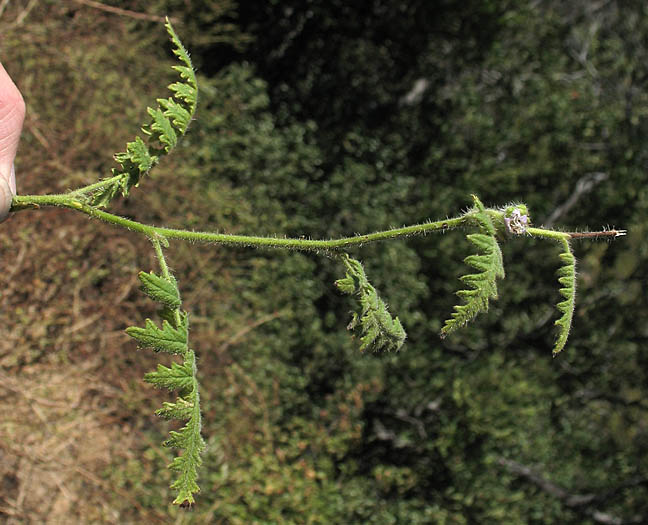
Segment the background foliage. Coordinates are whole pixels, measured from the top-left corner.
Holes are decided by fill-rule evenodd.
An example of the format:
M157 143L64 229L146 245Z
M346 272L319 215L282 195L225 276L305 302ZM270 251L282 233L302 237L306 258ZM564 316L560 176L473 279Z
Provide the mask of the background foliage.
M2 226L0 380L0 514L10 524L64 517L82 522L166 522L170 513L185 523L596 523L606 517L632 523L648 519L648 379L646 279L647 160L648 7L640 1L369 1L356 4L334 0L247 2L192 0L111 1L111 5L146 15L171 15L198 68L202 89L197 118L179 152L164 161L116 212L144 222L236 232L331 237L451 215L468 206L471 192L491 206L519 200L528 203L534 223L596 228L609 224L630 230L623 243L577 243L579 286L574 328L565 352L552 361L559 247L519 238L503 246L507 276L487 317L441 341L437 333L453 308L470 245L457 233L383 244L358 250L372 280L410 335L399 355L361 355L344 329L351 307L332 284L344 271L337 262L311 255L174 245L168 254L192 320L192 339L200 361L206 453L198 506L189 515L170 507L168 454L158 446L168 428L152 415L161 397L140 380L157 358L135 349L122 330L154 313L137 291L137 271L155 266L148 243L59 209L20 214ZM27 98L28 114L17 166L20 193L60 192L109 174L112 156L136 132L153 97L164 96L172 59L159 22L106 12L81 1L0 1L0 58Z

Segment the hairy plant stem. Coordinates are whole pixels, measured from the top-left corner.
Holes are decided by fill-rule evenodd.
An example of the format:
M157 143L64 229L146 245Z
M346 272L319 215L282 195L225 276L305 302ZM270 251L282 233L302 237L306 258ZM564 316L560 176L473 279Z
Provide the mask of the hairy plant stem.
M347 248L392 239L422 235L436 231L443 231L466 226L474 226L474 211L470 211L459 217L390 229L362 235L325 240L252 236L174 229L144 224L109 213L87 203L86 194L113 182L114 177L66 194L36 195L14 196L12 203L11 212L50 206L75 210L113 225L141 233L152 239L164 238L188 241L262 248L280 248L304 251L338 252ZM625 230L608 230L600 232L566 232L530 227L525 230L528 235L557 241L604 237L616 237L625 235ZM494 223L503 223L504 212L494 209L486 209L487 213L494 219Z
M336 251L355 246L386 240L425 234L429 232L449 230L466 225L472 217L470 212L459 217L386 230L368 234L329 240L317 240L297 238L281 238L240 235L172 229L144 224L109 213L88 204L74 193L70 194L17 196L13 198L11 212L48 206L62 207L75 210L108 223L144 234L152 240L159 237L189 241L263 248L280 248L307 251Z
M571 234L566 232L562 232L553 230L548 230L539 228L529 227L525 232L534 237L539 237L548 239L560 242L571 238Z
M103 188L112 184L118 180L124 177L123 173L115 176L105 179L93 184L77 189L65 194L65 196L72 197L78 197L93 193L99 189Z
M165 259L162 248L162 245L160 241L159 236L155 237L151 237L150 240L153 245L163 277L170 282L175 282L172 277ZM174 308L173 313L174 317L176 326L180 326L181 322L180 308ZM163 240L166 242L166 239Z

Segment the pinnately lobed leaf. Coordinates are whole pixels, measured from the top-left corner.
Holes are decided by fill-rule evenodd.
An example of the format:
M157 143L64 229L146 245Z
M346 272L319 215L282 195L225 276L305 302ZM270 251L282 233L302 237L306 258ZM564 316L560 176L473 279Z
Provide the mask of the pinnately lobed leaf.
M175 402L164 402L162 408L156 411L157 415L166 419L178 419L187 422L179 431L171 431L169 439L164 442L165 446L180 448L183 454L174 458L169 468L179 474L170 487L179 490L173 504L190 505L195 502L194 494L200 491L197 481L199 468L202 463L201 454L205 447L205 443L201 435L201 418L195 353L188 347L188 314L180 310L181 302L176 280L170 273L161 246L166 244L166 239L150 238L155 248L163 275L158 275L152 272L140 272L141 289L152 299L162 304L161 312L163 319L161 328L148 318L144 327L129 327L125 331L138 342L140 347L150 347L155 350L181 356L183 360L182 364L173 362L170 368L159 363L156 370L145 375L145 381L157 387L178 391L178 396Z
M360 326L362 331L360 350L370 349L376 351L398 351L402 346L406 338L406 334L398 318L392 318L385 304L367 278L362 265L359 261L345 254L343 260L347 270L345 278L336 281L336 286L344 293L357 296L360 302L361 310L359 314L354 313L348 328L354 329Z
M561 243L564 250L559 256L563 264L558 271L558 280L561 285L559 292L565 299L557 304L556 307L562 314L560 318L554 323L558 328L558 336L552 353L555 356L563 350L567 341L571 327L575 305L576 283L576 262L567 238L562 238Z
M475 207L471 215L479 227L481 232L467 235L467 239L478 248L480 253L464 258L465 263L480 271L477 273L465 275L460 279L471 288L462 290L456 294L464 300L464 304L456 306L451 318L446 321L440 333L442 338L460 328L472 320L480 313L488 311L489 299L496 299L498 295L496 280L505 276L501 251L495 235L495 229L489 216L480 200L473 195Z
M97 189L92 196L91 205L105 207L120 193L124 196L128 195L132 187L138 185L141 177L147 174L153 166L159 162L160 158L174 149L180 137L185 134L196 109L198 94L197 82L189 54L182 44L167 18L165 26L174 46L173 52L182 64L173 66L174 70L179 73L180 81L168 85L173 96L166 99L157 99L158 107L146 109L152 121L141 129L150 139L146 142L137 135L133 142L127 143L125 152L118 153L114 157L120 167L113 169L111 177L105 180L109 182Z

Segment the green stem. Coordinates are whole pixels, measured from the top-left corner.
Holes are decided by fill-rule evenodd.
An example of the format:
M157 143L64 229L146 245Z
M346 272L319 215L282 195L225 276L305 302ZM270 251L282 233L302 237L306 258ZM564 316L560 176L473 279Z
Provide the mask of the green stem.
M553 240L561 242L572 238L570 233L531 227L526 229L526 233L530 235L535 237L539 237Z
M141 233L152 239L156 239L159 236L169 239L178 239L193 242L200 242L263 248L280 248L307 251L334 251L380 241L425 234L429 232L449 230L466 224L470 217L470 213L456 218L391 229L368 234L329 240L317 240L297 238L279 238L190 231L153 226L140 223L104 211L89 205L70 194L63 195L17 196L13 198L11 211L39 208L43 206L56 206L75 210L108 223Z
M65 195L71 197L84 195L95 191L104 187L112 184L119 179L124 177L124 175L120 174L90 185L82 187Z
M150 240L153 245L163 277L170 282L175 283L175 281L172 277L167 264L163 253L162 246L158 235L157 237L151 237ZM179 327L181 323L181 316L179 308L174 308L173 313L176 327Z
M156 238L150 238L152 244L153 244L154 248L162 273L163 277L168 281L172 281L171 277L162 249L160 241Z

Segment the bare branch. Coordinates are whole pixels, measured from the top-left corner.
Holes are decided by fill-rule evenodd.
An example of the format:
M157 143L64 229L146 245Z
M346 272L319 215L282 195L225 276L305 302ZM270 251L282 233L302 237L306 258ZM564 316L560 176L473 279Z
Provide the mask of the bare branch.
M627 230L620 230L611 229L595 232L564 232L569 234L571 238L575 239L584 238L614 238L627 235Z
M554 223L568 212L578 201L583 195L589 192L598 184L608 178L608 174L603 172L596 172L586 174L577 181L575 189L568 199L554 210L550 216L543 224L547 227L551 227Z
M580 511L589 516L596 522L605 525L626 525L646 523L646 516L635 516L627 520L586 506L595 502L602 502L624 489L641 485L648 485L648 478L634 478L624 482L606 491L599 493L574 494L545 478L528 466L509 459L500 457L497 462L509 471L529 480L545 492L557 498L566 506Z
M147 14L120 8L108 5L92 0L73 0L77 3L107 12L136 19L146 20L151 21L165 23L165 17ZM169 19L173 22L178 22L174 19Z

